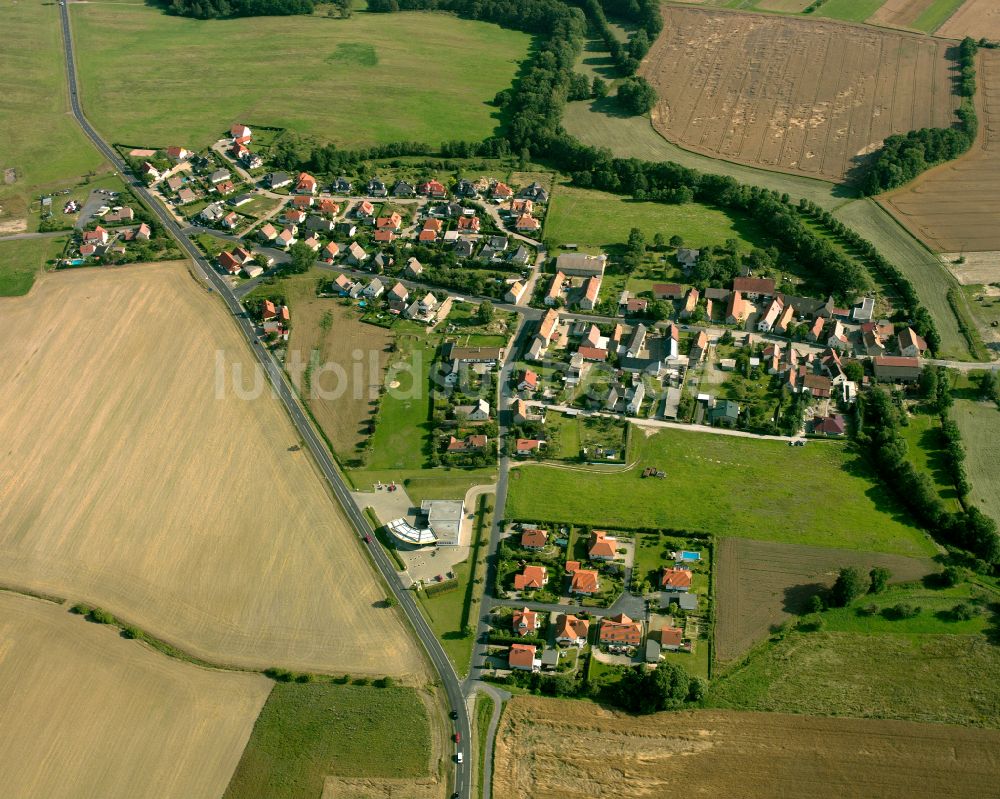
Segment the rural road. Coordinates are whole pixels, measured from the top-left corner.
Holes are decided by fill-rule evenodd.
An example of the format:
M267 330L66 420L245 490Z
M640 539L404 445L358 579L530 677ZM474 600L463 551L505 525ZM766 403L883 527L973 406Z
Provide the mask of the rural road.
M375 538L374 531L354 501L325 446L315 432L269 351L262 346L242 306L228 285L182 232L174 218L159 204L139 181L131 178L132 190L141 197L200 269L206 282L225 302L287 411L299 434L308 447L349 520L362 540L371 541L367 549L426 651L441 680L450 707L457 717L454 721L455 730L461 734L466 755L473 737L462 685L450 661L417 607L412 593L404 589L393 565ZM128 166L115 150L99 135L86 119L80 102L68 5L61 5L60 9L68 83L72 112L79 125L101 154L125 176L129 175ZM454 790L464 799L471 799L473 759L466 756L464 766L455 765Z

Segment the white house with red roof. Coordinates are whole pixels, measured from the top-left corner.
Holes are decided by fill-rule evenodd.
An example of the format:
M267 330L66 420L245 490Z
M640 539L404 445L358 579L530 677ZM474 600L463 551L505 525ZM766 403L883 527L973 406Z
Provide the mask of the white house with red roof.
M537 612L525 607L521 610L515 611L512 618L512 623L513 631L518 635L522 637L534 634L541 626L541 620Z

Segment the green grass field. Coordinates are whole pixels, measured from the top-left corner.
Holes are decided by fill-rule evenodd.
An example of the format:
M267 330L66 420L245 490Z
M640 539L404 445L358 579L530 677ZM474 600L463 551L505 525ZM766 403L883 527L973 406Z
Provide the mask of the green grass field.
M936 30L955 13L966 0L935 0L932 4L921 13L913 23L913 27L928 32L932 32Z
M750 662L713 684L708 703L713 706L761 711L897 719L1000 728L1000 649L980 635L865 635L852 633L816 632L790 634L783 640L751 657Z
M88 142L69 113L58 6L0 0L0 26L8 45L0 49L0 140L0 170L16 169L18 182L5 186L0 174L0 206L11 213L22 214L33 189L76 177L101 167L103 160Z
M40 270L46 266L48 262L59 257L62 253L68 240L68 234L50 237L4 241L0 239L0 296L19 296L27 294Z
M1000 461L1000 413L994 404L976 402L969 400L957 400L952 410L952 415L959 427L967 454L965 464L973 489L971 495L972 502L993 519L1000 521L1000 470L997 466Z
M228 799L299 799L322 796L325 776L400 778L428 776L430 727L426 711L415 689L398 687L384 688L316 682L306 684L276 683L258 718L249 741L224 797Z
M559 184L554 189L545 226L545 239L565 243L576 243L583 247L600 248L626 243L631 227L639 228L650 242L657 231L668 237L679 234L690 246L721 244L728 238L735 238L748 248L752 246L763 246L761 234L756 225L747 218L740 218L695 202L679 205L636 201L617 195Z
M634 430L629 460L637 465L626 473L527 465L511 470L507 517L541 521L572 521L578 524L619 528L654 528L699 531L763 540L921 556L936 552L925 534L910 524L905 514L880 485L873 481L862 461L841 442L812 442L803 448L791 448L784 442L665 429L650 438ZM666 479L641 479L640 472L647 465L666 471Z
M908 445L908 458L918 469L927 473L933 481L946 508L950 511L960 510L955 486L950 481L945 465L945 457L940 422L936 417L926 414L916 414L909 417L907 426L900 429Z
M113 140L130 144L203 146L216 140L235 121L288 128L348 147L403 140L436 143L446 139L482 140L498 127L497 110L488 104L497 92L509 86L530 45L530 36L491 25L433 13L373 14L361 11L344 20L316 16L206 21L170 16L146 5L98 4L74 6L72 12L85 108L96 127Z
M882 6L886 0L828 0L815 12L813 16L858 22L863 22Z
M482 796L482 776L485 764L485 759L487 748L487 737L489 730L489 724L494 708L495 703L491 696L484 693L476 693L475 698L475 728L478 747L477 751L476 778L475 784L476 790L473 796Z

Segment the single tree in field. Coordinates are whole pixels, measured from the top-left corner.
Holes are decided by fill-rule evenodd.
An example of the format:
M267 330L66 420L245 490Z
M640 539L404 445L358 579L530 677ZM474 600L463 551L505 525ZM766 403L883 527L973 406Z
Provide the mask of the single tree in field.
M831 591L831 599L834 606L843 607L865 593L868 588L867 578L856 568L849 567L841 569Z
M887 568L876 566L871 569L869 573L870 584L868 590L869 593L875 594L883 592L886 589L888 582L891 578L891 573Z

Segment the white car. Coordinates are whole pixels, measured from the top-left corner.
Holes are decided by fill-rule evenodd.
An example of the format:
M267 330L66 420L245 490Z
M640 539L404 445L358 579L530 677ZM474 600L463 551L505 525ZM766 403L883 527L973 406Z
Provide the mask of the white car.
M459 765L463 763L463 754L460 750L456 755L456 761Z

